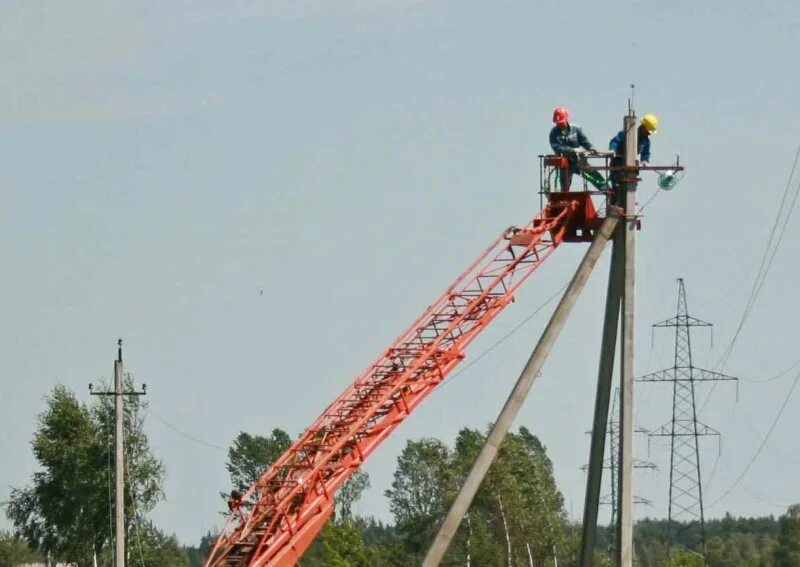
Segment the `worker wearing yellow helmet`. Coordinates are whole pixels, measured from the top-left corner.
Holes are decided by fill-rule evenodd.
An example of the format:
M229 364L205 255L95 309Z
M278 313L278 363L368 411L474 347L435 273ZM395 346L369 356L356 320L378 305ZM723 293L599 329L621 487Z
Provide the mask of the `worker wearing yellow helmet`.
M656 133L658 126L658 120L654 114L646 114L643 117L637 130L637 157L642 165L648 165L650 158L650 136ZM613 167L619 167L625 165L626 142L625 131L620 131L609 143L609 149L614 152L615 156L611 159L610 164ZM613 186L617 187L622 177L620 170L611 170L610 179Z
M650 136L656 133L658 126L658 120L656 116L652 114L647 114L642 117L637 133L638 142L637 155L642 165L647 165L650 160ZM624 131L620 131L609 143L609 149L615 153L615 155L624 159L625 151L625 135Z

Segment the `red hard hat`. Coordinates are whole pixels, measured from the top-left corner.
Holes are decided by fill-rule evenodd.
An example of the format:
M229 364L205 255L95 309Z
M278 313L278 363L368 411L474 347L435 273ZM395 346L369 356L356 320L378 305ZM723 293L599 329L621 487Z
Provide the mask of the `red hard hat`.
M569 112L567 108L563 107L557 107L553 113L553 122L557 125L562 125L567 124L569 117Z

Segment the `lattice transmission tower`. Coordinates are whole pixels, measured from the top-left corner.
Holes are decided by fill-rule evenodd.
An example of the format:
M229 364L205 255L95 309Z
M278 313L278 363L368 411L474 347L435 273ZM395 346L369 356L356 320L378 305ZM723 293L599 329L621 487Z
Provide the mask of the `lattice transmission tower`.
M606 451L607 458L603 460L603 469L608 472L608 491L600 497L599 504L610 506L609 530L613 534L617 525L619 468L618 458L619 436L619 388L615 388L612 405L607 427L608 433ZM633 469L658 469L654 463L634 458ZM634 494L633 501L635 505L652 505L650 500ZM646 434L650 433L645 429L637 427L634 432ZM588 469L588 464L581 467L584 471ZM613 540L610 551L614 550Z
M668 535L670 547L681 545L705 555L705 527L698 437L707 435L720 436L719 432L697 420L695 382L739 380L737 378L716 372L695 367L692 362L691 339L690 327L713 327L711 323L689 316L683 279L678 278L677 316L652 325L656 328L675 327L675 347L673 367L648 374L636 380L642 382L672 383L672 418L670 422L650 432L651 436L669 437L671 441Z

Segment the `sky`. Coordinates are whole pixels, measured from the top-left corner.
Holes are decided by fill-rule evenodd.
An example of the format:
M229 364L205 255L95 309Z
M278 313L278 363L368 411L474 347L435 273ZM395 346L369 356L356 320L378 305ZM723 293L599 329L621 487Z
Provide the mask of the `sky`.
M29 443L48 390L61 383L89 402L88 383L111 378L117 338L125 339L125 368L149 388L146 429L154 452L166 464L165 499L151 515L159 526L190 545L221 522L219 491L228 488L224 451L240 431L264 435L277 426L296 436L507 226L525 224L539 210L537 155L546 151L552 108L566 105L595 145L602 148L621 127L632 82L636 111L657 113L661 128L652 141L653 163L672 163L678 153L687 175L673 191L656 193L655 175L644 176L639 202L649 199L637 245L636 374L671 366L674 337L649 325L674 315L679 276L685 279L690 314L715 324L713 338L703 329L692 335L694 364L716 370L742 318L800 141L796 36L800 4L791 0L756 3L738 1L478 2L471 0L318 0L138 2L7 0L0 8L0 314L0 501L37 471ZM800 498L799 393L795 393L742 481L735 483L757 451L788 393L797 369L767 382L797 361L798 218L790 219L767 278L723 370L743 380L715 388L699 419L723 434L700 442L707 516L778 514ZM529 427L546 445L571 518L581 515L592 412L609 252L605 253L515 424ZM407 440L433 435L451 443L462 427L484 428L496 416L547 320L547 308L467 370L432 394L367 461L372 485L355 512L391 520L385 497L397 457ZM560 248L517 294L517 300L468 348L467 361L480 355L537 309L568 281L586 245L570 244ZM670 448L643 435L637 438L637 456L657 463L659 471L637 471L634 490L653 505L636 507L636 516L666 516ZM672 394L665 385L636 386L637 424L653 429L669 421Z

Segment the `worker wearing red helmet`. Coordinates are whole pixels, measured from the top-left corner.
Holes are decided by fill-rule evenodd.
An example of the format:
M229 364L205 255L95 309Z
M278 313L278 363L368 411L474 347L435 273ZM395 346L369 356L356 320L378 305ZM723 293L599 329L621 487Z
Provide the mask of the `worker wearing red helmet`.
M569 122L569 110L563 107L557 107L553 114L553 121L555 125L551 130L549 137L550 145L554 153L567 158L569 167L561 171L561 189L568 192L573 174L579 173L592 183L598 190L606 190L606 183L602 176L595 171L581 171L579 159L584 152L596 153L595 149L580 127Z

